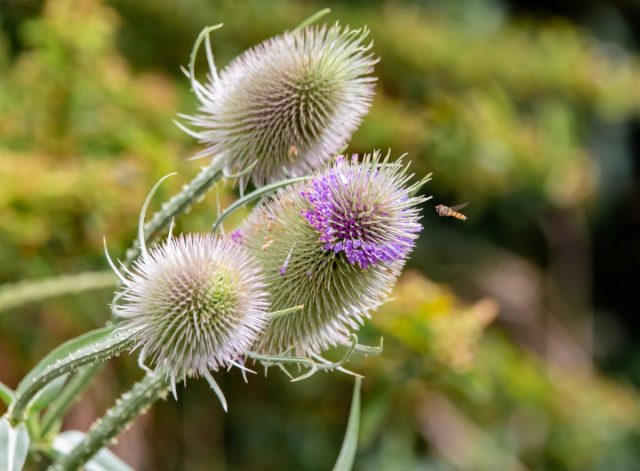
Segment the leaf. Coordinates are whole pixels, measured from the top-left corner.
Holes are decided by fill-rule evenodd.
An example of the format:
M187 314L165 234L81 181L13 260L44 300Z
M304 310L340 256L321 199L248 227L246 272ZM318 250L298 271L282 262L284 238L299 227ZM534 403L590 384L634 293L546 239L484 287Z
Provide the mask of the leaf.
M28 409L29 413L37 413L49 405L53 400L57 398L64 385L66 382L68 375L62 375L49 383L42 389L40 391L29 404Z
M83 466L86 471L133 471L133 469L107 448L103 448ZM80 443L85 439L86 434L79 431L65 431L54 438L52 446L55 453L58 457L67 455Z
M19 424L16 428L12 427L7 417L3 417L0 421L0 471L18 471L22 470L27 457L30 441L26 427L24 423Z
M350 471L353 465L357 448L358 435L360 418L360 400L361 378L356 378L354 386L352 402L347 427L345 435L339 456L333 468L333 471Z
M10 405L13 400L15 396L13 390L12 390L1 382L0 383L0 401L1 401L8 406Z
M77 350L97 342L109 336L113 332L114 328L112 325L111 327L105 327L94 330L72 339L59 346L47 355L25 376L16 389L16 394L21 394L27 386L31 383L34 378L42 373L50 366L60 360L65 358L70 354Z

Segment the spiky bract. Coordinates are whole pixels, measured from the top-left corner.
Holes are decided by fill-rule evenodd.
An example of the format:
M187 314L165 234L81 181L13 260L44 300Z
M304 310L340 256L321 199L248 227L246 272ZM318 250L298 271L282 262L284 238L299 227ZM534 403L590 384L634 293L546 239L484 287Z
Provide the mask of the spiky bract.
M311 180L282 191L270 201L257 208L235 234L235 239L247 247L262 262L273 308L277 310L304 303L303 310L273 320L259 341L258 350L272 354L291 352L302 355L320 352L331 346L347 342L348 335L386 298L402 268L420 230L418 205L424 198L413 196L417 184L409 185L407 170L401 163L382 160L377 155L365 157L361 162L339 158L334 165Z
M200 130L193 133L206 147L201 154L224 159L228 172L234 173L242 170L257 162L249 176L257 186L287 177L300 176L316 170L343 147L370 107L376 79L370 75L377 60L369 51L371 46L363 44L369 32L366 28L354 30L336 25L332 27L310 27L278 36L258 45L242 54L218 75L212 70L208 84L193 84L200 102L199 113L186 119Z
M117 314L124 318L123 326L140 329L136 343L142 359L148 359L154 366L168 369L174 377L197 376L235 361L253 344L267 323L268 296L262 275L256 260L242 246L209 234L191 234L166 240L138 259L126 278L122 293L122 305L117 307Z

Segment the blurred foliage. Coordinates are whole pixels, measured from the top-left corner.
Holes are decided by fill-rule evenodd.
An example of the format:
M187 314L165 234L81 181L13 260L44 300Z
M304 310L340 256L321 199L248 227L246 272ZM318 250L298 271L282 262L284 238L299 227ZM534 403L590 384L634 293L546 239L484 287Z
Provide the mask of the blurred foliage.
M470 306L462 305L447 288L433 284L416 273L407 273L394 294L394 300L387 304L372 321L390 341L377 365L367 365L368 377L373 378L373 391L366 394L362 439L373 469L384 469L384 448L375 442L395 439L385 435L399 426L407 436L395 438L417 444L423 439L432 446L435 457L462 469L636 469L639 457L628 454L640 441L640 401L636 391L596 375L547 366L533 354L516 346L498 331L481 334L497 313L499 307L488 298ZM410 451L412 466L398 469L417 469L426 458L415 445ZM399 415L398 406L405 412Z
M578 204L593 195L597 171L586 150L590 128L602 120L616 122L640 112L640 65L637 59L615 45L599 43L583 31L567 23L508 22L499 12L475 1L465 6L426 9L399 2L334 4L333 18L355 26L368 25L381 61L376 70L381 86L372 112L353 140L353 149L390 148L411 154L420 172L435 171L435 187L442 192L451 193L480 207L517 192L562 206ZM158 31L137 27L144 14L157 19L179 17L181 22L161 26L167 39L183 41L202 27L202 18L226 22L214 39L220 46L221 65L238 52L295 24L294 18L304 18L325 3L284 1L272 2L266 15L261 1L207 3L193 0L177 3L161 0L151 3L113 0L114 5L126 15L123 38L126 51L142 63L164 59L165 50L153 51L138 47ZM189 50L180 41L174 51Z
M163 0L50 0L9 25L19 40L9 48L9 34L0 39L0 282L106 268L101 245L105 234L112 254L120 257L134 235L140 205L155 180L177 169L181 174L164 183L154 202L165 199L197 172L199 164L185 160L196 148L171 122L177 112L192 112L195 103L177 66L186 62L194 37L205 24L226 23L212 38L219 67L246 48L295 25L327 2ZM408 152L417 174L435 172L428 190L446 202L471 201L468 231L485 242L496 233L511 235L536 227L538 217L551 209L589 210L599 195L603 163L619 157L626 135L608 136L607 156L596 156L591 142L605 124L616 126L638 116L640 109L640 67L637 57L613 44L600 42L569 22L513 19L493 3L475 0L463 7L443 2L330 2L333 18L355 26L368 24L381 62L375 69L380 81L374 106L352 142L352 151L393 148L394 153ZM359 469L637 469L640 465L638 393L597 373L562 369L519 345L502 325L489 326L499 312L497 303L488 298L467 306L450 291L414 272L406 275L391 301L383 307L363 333L374 343L378 335L385 334L384 354L354 362L351 368L366 374ZM232 411L226 416L215 410L205 384L181 390L181 402L160 404L144 421L121 441L117 452L146 469L326 469L335 458L346 418L351 387L346 378L322 375L295 387L274 371L267 380L253 377L248 388L236 374L223 376ZM109 292L98 292L0 314L0 380L13 386L29 367L59 341L103 322L108 315ZM132 379L136 370L131 359L121 359L78 407L68 426L86 427ZM430 276L436 269L427 257L429 244L441 254L460 252L492 263L492 254L471 244L466 233L454 238L438 236L439 224L426 206L425 236L412 263ZM216 200L211 196L179 224L181 230L207 230ZM455 267L457 277L472 276L466 265ZM221 191L223 205L230 201L231 191ZM542 271L548 260L536 260Z

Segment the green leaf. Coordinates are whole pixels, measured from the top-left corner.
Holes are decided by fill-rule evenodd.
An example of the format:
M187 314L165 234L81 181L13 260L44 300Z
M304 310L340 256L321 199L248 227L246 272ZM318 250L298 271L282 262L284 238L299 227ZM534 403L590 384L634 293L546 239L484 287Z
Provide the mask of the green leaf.
M25 388L32 382L33 378L40 375L49 367L60 360L65 358L70 354L82 348L97 342L106 338L113 332L114 328L112 325L111 327L105 327L94 330L74 338L62 344L48 354L25 376L16 389L17 394L23 393Z
M30 441L26 426L23 422L16 427L12 427L7 417L3 417L0 421L0 471L18 471L22 470L28 453Z
M75 402L79 400L86 388L88 388L91 381L103 368L105 364L99 363L86 366L80 369L65 385L58 395L47 408L46 412L42 418L40 426L40 436L46 436L55 427L60 425L61 419L69 410Z
M360 417L360 400L361 378L356 378L354 387L351 407L346 431L341 450L338 458L333 468L333 471L350 471L353 465L357 448L358 436Z
M14 399L15 396L13 390L12 390L1 382L0 383L0 401L1 401L8 406L9 406Z
M68 375L62 375L49 383L38 393L30 403L28 407L28 413L37 413L49 405L53 400L57 398L64 385L66 382Z
M102 448L84 466L85 471L133 471L133 469L107 448ZM86 438L86 434L79 431L65 431L55 437L52 444L54 452L58 457L65 456L71 452L74 448Z

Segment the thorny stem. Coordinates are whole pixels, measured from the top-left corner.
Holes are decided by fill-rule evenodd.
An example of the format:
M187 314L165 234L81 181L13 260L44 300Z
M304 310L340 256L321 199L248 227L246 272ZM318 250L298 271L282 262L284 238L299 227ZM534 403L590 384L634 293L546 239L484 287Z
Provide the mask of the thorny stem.
M198 175L190 182L184 186L182 190L163 205L144 226L144 237L146 242L152 241L160 232L171 224L171 220L178 215L186 212L204 196L204 195L223 175L222 169L223 165L221 161L217 159L213 159L211 163L202 169ZM126 254L124 265L129 267L141 252L140 243L136 240Z
M85 365L96 363L110 358L117 355L130 347L131 341L131 333L121 332L117 334L120 338L116 341L111 341L102 348L94 346L82 349L58 361L47 367L44 371L40 372L32 378L23 390L17 389L15 399L8 412L8 417L11 423L16 424L24 420L27 408L35 396L48 384L55 379L65 374L70 373Z
M18 307L24 304L40 301L48 298L73 293L77 293L97 289L108 288L114 286L117 280L110 271L105 271L101 272L92 272L62 276L40 280L36 280L26 281L10 284L0 286L0 312Z
M118 435L134 422L136 418L145 413L152 404L157 400L165 397L170 385L169 375L158 373L148 375L134 385L132 389L122 395L103 417L95 422L89 431L85 439L56 463L50 467L48 471L67 471L78 470L100 450L111 443Z

